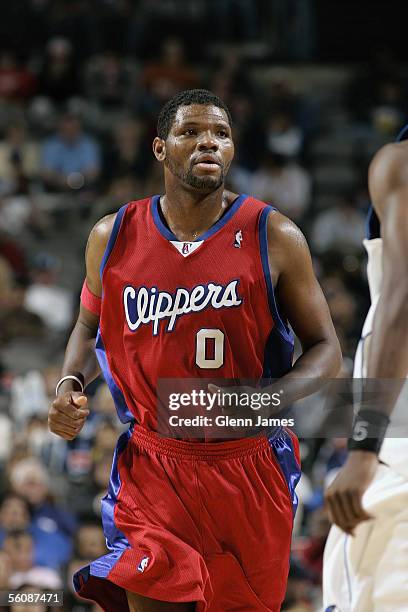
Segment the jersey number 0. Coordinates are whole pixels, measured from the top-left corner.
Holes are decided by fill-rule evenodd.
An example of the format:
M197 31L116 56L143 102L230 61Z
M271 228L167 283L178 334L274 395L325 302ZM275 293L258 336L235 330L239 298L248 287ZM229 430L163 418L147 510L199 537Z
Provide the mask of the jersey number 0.
M200 329L196 335L196 356L195 360L197 366L203 369L219 369L224 363L224 333L219 329Z

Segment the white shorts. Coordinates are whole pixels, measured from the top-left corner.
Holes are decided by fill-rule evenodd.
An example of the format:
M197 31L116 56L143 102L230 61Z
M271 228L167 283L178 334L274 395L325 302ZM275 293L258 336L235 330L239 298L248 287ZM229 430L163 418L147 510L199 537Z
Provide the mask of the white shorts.
M336 526L331 528L324 553L323 578L323 611L338 612L408 612L408 480L388 466L380 465L374 480L363 497L364 508L376 518L362 523L356 528L354 537L348 536Z

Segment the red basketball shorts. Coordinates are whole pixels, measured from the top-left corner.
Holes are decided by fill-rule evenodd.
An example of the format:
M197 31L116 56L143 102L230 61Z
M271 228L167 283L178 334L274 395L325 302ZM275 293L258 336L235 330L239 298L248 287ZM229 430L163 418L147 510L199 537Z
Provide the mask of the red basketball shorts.
M288 572L293 517L297 502L294 490L300 476L297 438L287 430L281 430L273 438L261 437L216 443L198 443L160 438L155 434L134 427L120 436L114 457L108 493L102 501L102 516L109 552L75 574L73 583L80 596L96 601L106 612L126 612L128 608L125 589L153 599L175 602L197 601L197 612L278 612L285 595Z

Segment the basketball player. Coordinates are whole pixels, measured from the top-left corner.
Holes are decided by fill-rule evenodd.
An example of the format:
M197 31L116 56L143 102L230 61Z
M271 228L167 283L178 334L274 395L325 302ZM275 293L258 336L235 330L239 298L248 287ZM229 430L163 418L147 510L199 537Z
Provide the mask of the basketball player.
M400 612L408 610L408 439L385 437L391 411L394 418L402 415L402 425L407 423L408 393L402 380L408 375L408 143L408 125L399 135L397 143L387 145L377 153L370 165L369 176L369 188L373 206L369 219L369 239L364 241L368 254L368 276L372 305L363 328L362 337L357 351L354 374L358 378L395 379L395 389L385 392L380 389L378 396L363 394L363 401L353 427L354 436L349 441L350 452L347 461L325 494L331 519L337 526L332 527L325 550L323 586L325 610L347 612Z
M90 235L86 255L86 274L79 317L68 344L61 378L49 416L50 430L69 440L79 433L88 414L83 388L99 374L94 351L112 393L121 421L130 423L129 431L120 436L114 457L108 493L102 503L103 526L110 552L78 572L73 579L78 593L111 612L229 612L279 611L285 594L293 517L296 501L294 489L300 475L297 438L288 430L277 429L275 434L217 442L186 441L159 437L156 432L156 391L159 378L226 378L245 379L278 378L286 387L292 378L309 379L304 388L319 387L325 379L336 375L342 359L328 308L314 275L307 245L299 229L273 208L247 195L238 195L225 190L224 181L234 155L230 114L222 100L206 90L188 90L177 95L163 107L158 120L158 134L153 143L154 155L164 168L165 194L130 203L96 224ZM293 341L289 322L302 343L303 355L292 365Z

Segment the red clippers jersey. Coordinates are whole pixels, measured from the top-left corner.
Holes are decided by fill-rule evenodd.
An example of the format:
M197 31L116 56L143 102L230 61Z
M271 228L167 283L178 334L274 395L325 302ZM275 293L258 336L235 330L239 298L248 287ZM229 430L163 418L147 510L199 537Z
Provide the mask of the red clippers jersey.
M134 420L147 429L156 429L156 387L159 378L221 378L256 379L280 377L292 367L293 338L279 316L275 301L267 254L267 217L275 209L246 195L240 195L219 221L193 242L180 242L164 223L159 210L159 196L132 202L119 209L101 266L103 296L96 350L99 362L114 399L120 419L124 422Z

